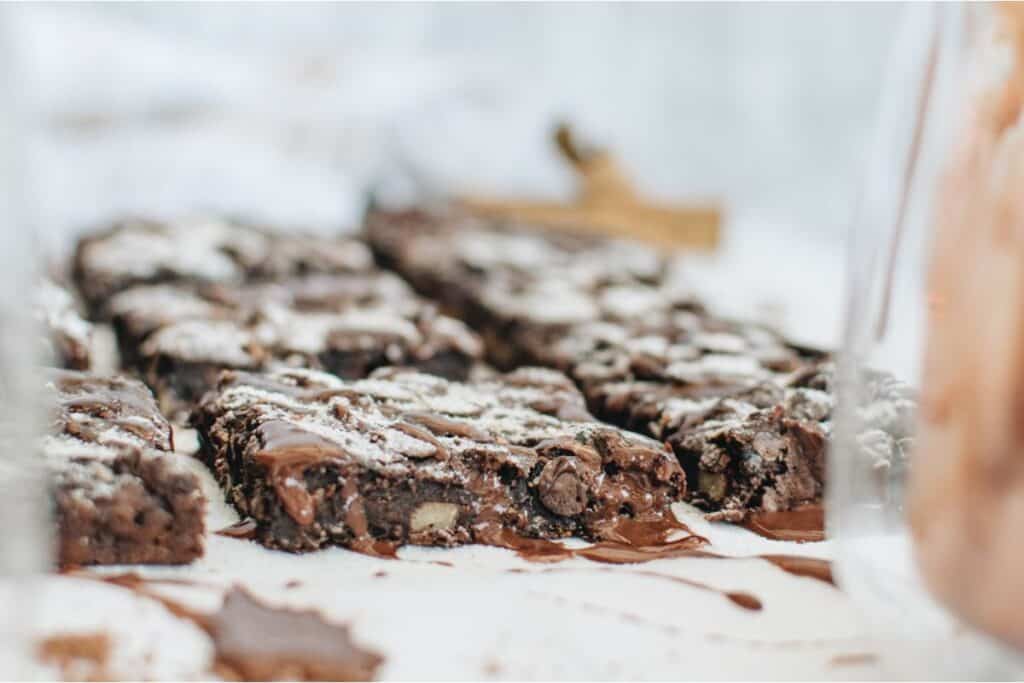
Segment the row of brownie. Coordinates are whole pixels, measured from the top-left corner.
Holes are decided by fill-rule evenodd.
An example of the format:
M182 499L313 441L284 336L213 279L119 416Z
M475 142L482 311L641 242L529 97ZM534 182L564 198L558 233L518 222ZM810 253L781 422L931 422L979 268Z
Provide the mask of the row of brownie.
M339 375L365 376L377 365L411 365L463 378L481 354L477 338L456 322L439 315L394 275L375 269L360 242L287 237L228 223L169 225L129 222L83 240L76 251L73 275L94 319L114 322L124 364L140 373L174 411L211 389L220 370L233 369L196 412L205 458L234 505L256 522L256 536L268 546L304 551L330 542L371 551L373 544L492 542L505 533L552 538L574 535L595 539L613 535L618 518L661 520L685 489L680 468L659 444L596 423L582 408L582 398L563 376L538 370L468 383L450 383L430 375L407 372L344 385L332 375L288 367L324 367ZM43 450L55 475L61 563L183 562L201 553L203 528L198 482L168 453L170 428L142 386L128 379L65 374L55 385L60 397L55 427ZM245 357L222 347L224 326L257 339L276 306L280 315L322 322L315 336L347 354L343 363L331 364L309 344L244 344ZM396 339L381 328L380 317L386 325L431 321L437 333ZM142 421L157 435L142 439L128 424ZM88 388L89 398L66 398L72 388ZM172 335L189 339L174 346L158 343ZM287 335L309 338L292 326L281 327ZM187 258L178 253L183 241L194 249ZM251 399L243 406L232 401L238 393ZM440 346L439 339L457 339L459 345ZM348 347L337 344L347 336L357 343Z
M751 509L780 510L820 499L831 409L828 359L756 326L733 323L709 315L680 283L672 261L637 244L535 231L450 211L372 215L365 235L380 261L483 336L489 360L500 366L544 365L568 373L599 418L670 444L674 459L642 439L586 420L566 420L546 379L529 403L479 408L508 390L505 379L483 384L424 383L422 375L399 374L349 386L321 374L287 370L289 366L324 369L352 379L387 365L410 365L461 380L482 353L477 338L456 320L441 315L396 277L375 267L363 242L289 237L224 222L172 225L130 221L82 241L75 254L74 277L95 318L113 320L126 364L140 372L172 412L196 403L224 368L236 369L194 411L206 459L236 507L256 520L256 535L267 545L298 550L331 543L368 548L372 542L465 543L504 527L527 535L600 537L620 517L664 515L666 503L684 497L724 519L739 519ZM880 377L878 418L864 434L882 468L899 461L905 448L904 423L914 402L902 386ZM432 402L406 384L440 394L474 392L473 411L412 409ZM662 506L658 513L631 494L614 506L606 491L623 491L622 481L641 481ZM621 449L646 455L622 478ZM554 419L562 424L542 438L527 428ZM443 455L426 457L402 453L404 448Z
M376 212L367 219L366 236L379 259L484 337L490 359L500 366L540 365L564 371L584 393L589 409L602 421L642 433L670 445L687 475L687 499L719 519L740 521L753 510L778 511L821 501L834 398L833 365L827 353L792 343L764 326L723 319L709 312L688 288L677 263L640 245L600 237L544 233L450 209L443 211ZM881 476L903 466L907 454L916 400L910 388L886 374L872 376L858 440Z

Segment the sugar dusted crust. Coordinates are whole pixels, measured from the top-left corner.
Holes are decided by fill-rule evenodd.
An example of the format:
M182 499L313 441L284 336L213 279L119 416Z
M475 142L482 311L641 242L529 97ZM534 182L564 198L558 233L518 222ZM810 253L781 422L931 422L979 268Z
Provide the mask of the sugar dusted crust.
M237 508L257 522L256 538L268 546L297 551L335 544L370 552L380 543L443 545L488 541L489 535L504 530L540 538L580 537L598 540L623 516L648 520L670 515L669 504L680 498L685 487L683 471L660 444L595 423L585 411L582 397L560 373L537 368L474 383L459 383L407 370L385 369L364 380L344 382L328 374L310 371L282 371L260 376L226 372L218 388L202 401L191 418L203 444L202 455Z
M67 371L52 371L47 386L56 408L49 436L44 438L39 448L51 475L58 529L58 561L63 565L141 563L185 563L202 554L205 502L194 474L174 455L171 427L157 409L151 393L139 381L120 377L101 377Z
M273 279L308 273L360 272L372 268L372 258L365 245L353 240L330 240L298 235L275 234L257 227L214 218L198 218L171 222L136 219L122 220L103 232L92 235L80 241L75 253L73 267L76 284L94 312L99 312L104 303L114 294L135 285L177 281L213 283L237 283L254 279Z

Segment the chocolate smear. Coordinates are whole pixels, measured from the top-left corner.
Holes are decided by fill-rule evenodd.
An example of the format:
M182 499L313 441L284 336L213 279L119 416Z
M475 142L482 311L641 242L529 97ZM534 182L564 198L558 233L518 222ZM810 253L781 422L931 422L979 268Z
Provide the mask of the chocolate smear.
M761 511L751 512L741 524L745 528L771 540L802 542L816 542L824 540L824 513L823 506L819 504L806 504L787 511Z
M111 640L108 634L103 632L91 633L63 633L50 636L38 642L36 648L37 656L43 663L56 665L60 670L64 678L71 680L79 679L102 680L108 677L106 670L111 648Z
M247 540L254 539L257 526L255 520L249 518L245 518L233 524L218 530L213 533L226 537Z
M217 672L228 679L251 680L359 681L372 679L383 660L378 654L361 648L352 641L349 626L329 623L316 610L303 611L270 607L258 601L246 591L236 588L228 593L220 610L209 619L208 630L214 642L217 655Z

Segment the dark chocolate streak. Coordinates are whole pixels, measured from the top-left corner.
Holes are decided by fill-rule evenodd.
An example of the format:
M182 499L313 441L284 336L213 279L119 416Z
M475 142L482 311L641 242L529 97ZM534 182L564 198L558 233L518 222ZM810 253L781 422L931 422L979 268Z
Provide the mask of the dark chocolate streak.
M629 529L622 535L623 541L603 541L578 549L568 548L552 541L522 537L506 529L490 529L480 537L488 544L512 550L524 559L534 562L548 563L578 558L609 564L638 564L655 560L682 557L728 560L749 558L721 555L701 548L709 541L692 533L674 541L666 540L672 530L690 531L683 523L665 521L646 524L625 519L616 529ZM835 586L830 562L822 559L782 554L763 554L749 557L766 561L793 575L812 578Z
M824 510L822 504L811 504L801 505L791 510L771 512L761 511L751 512L741 524L745 528L766 538L773 540L804 542L815 542L824 540Z
M254 538L257 527L257 523L252 518L245 518L233 524L213 532L221 536L246 540L250 540Z

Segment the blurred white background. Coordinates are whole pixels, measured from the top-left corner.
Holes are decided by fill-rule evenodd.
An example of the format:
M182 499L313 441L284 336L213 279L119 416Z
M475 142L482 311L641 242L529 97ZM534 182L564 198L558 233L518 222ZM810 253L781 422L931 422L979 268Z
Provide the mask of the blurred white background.
M843 244L874 114L884 60L900 6L874 4L424 4L257 5L242 4L21 6L17 38L31 130L31 175L40 229L52 248L66 247L68 234L122 211L173 213L205 207L328 231L357 224L367 190L386 180L393 189L411 174L431 191L569 197L575 180L551 147L549 133L556 120L570 120L584 137L613 149L644 192L661 199L721 198L729 209L726 248L706 269L696 268L702 286L735 312L776 319L803 336L830 340L837 325Z

